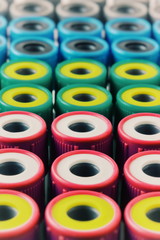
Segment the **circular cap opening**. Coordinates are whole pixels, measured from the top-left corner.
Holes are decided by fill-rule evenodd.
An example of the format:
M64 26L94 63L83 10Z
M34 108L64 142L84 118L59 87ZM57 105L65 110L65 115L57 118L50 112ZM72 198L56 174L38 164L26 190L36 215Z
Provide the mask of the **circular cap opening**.
M43 25L40 23L32 22L28 22L30 23L25 23L23 24L23 28L27 30L31 30L38 31L43 30Z
M130 14L131 14L135 13L135 9L133 7L125 6L122 6L118 7L117 11L121 13Z
M123 31L138 31L138 27L137 24L131 23L123 23L119 24L118 28Z
M130 69L126 71L127 74L132 75L138 76L139 75L145 75L146 73L146 71L139 69Z
M32 13L36 12L40 12L42 9L40 5L36 4L28 4L24 6L24 10L28 12L34 12Z
M46 49L44 45L39 43L28 43L26 44L22 47L26 50L25 51L29 52L40 53L45 52Z
M151 209L151 210L146 213L148 214L146 214L149 219L155 222L156 222L160 223L160 208L153 208L155 209Z
M8 176L12 176L17 175L25 171L24 165L23 165L18 162L3 162L5 163L1 163L0 166L0 174Z
M70 169L70 171L75 175L81 177L90 177L94 176L98 174L100 170L99 169L96 165L89 163L80 163L73 165Z
M36 73L36 70L29 68L23 68L16 70L16 73L20 75L32 75Z
M69 129L75 132L89 132L93 130L94 130L95 127L91 124L86 122L76 122L78 123L74 123L70 125L69 124Z
M3 126L3 129L6 131L15 133L16 132L23 132L29 129L29 127L26 123L20 122L10 122L12 123L8 123Z
M85 68L79 68L71 70L71 72L77 75L84 75L92 73L91 72L91 71Z
M83 206L77 206L70 209L67 213L69 217L75 220L80 221L88 221L96 219L99 215L99 212L95 209L89 206L81 205Z
M69 9L71 11L69 12L80 13L86 13L88 9L89 8L85 8L87 7L81 4L76 4L78 5L71 5Z
M96 97L90 94L86 94L84 93L85 94L81 93L83 94L78 94L73 96L73 100L74 99L78 101L85 102L93 101L97 98Z
M149 135L153 135L159 133L160 133L160 128L155 125L151 124L142 124L135 127L135 129L136 131L142 134Z
M90 31L91 29L90 25L86 23L74 23L71 25L71 29L78 31Z
M156 177L159 178L160 176L160 164L156 163L152 164L149 164L143 167L143 169L142 169L144 173L152 177Z
M79 42L75 44L75 48L79 49L77 50L86 51L96 51L97 49L96 44L95 44L92 42Z
M145 43L139 42L129 42L131 43L126 43L125 47L131 51L142 52L149 50L148 49L147 45Z
M0 221L5 221L13 218L16 217L17 213L16 209L13 208L9 206L5 205L1 205L0 208Z
M139 94L132 97L132 98L137 101L142 102L151 102L155 100L155 97L147 94Z
M29 94L21 94L14 96L13 99L18 102L25 103L27 103L35 101L37 99L36 96Z

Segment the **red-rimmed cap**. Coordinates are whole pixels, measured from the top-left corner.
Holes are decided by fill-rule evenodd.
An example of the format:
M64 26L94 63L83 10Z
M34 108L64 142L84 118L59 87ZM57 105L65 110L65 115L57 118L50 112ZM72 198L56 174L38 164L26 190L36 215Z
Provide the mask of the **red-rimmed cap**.
M59 185L61 189L78 190L90 190L99 191L103 192L103 188L105 193L106 191L107 193L107 189L110 189L116 185L117 183L119 172L118 166L117 165L113 159L107 155L103 153L91 150L74 150L76 151L71 151L63 154L57 158L55 160L52 165L51 170L51 177L56 188L59 188ZM60 162L64 159L71 156L81 155L79 154L93 155L100 157L104 159L111 165L113 172L111 176L107 179L95 184L80 184L69 181L68 181L61 176L60 175L57 170L57 168ZM87 155L85 159L87 162ZM98 161L97 163L97 168L98 166ZM76 160L75 163L76 165Z
M135 113L137 114L133 114L126 117L121 120L118 125L118 133L120 137L123 141L131 142L133 145L133 143L141 145L155 145L153 144L159 145L160 148L160 138L157 142L157 140L151 140L149 141L148 139L144 140L135 138L130 135L129 135L124 131L123 127L125 123L129 120L134 118L146 116L150 117L154 117L159 118L159 122L160 120L160 114L152 113Z
M121 120L118 126L118 138L116 150L116 158L122 169L122 166L127 159L134 154L138 152L146 151L151 150L160 150L160 114L150 113L136 113L138 114L133 114L126 117Z
M150 151L146 151L138 153L135 154L130 157L126 162L124 166L124 176L126 181L130 186L130 188L133 188L136 195L132 196L133 197L134 197L140 193L148 192L153 191L160 191L160 185L156 185L151 183L152 182L148 183L144 181L140 180L132 174L130 170L130 165L131 167L132 162L138 158L145 156L154 155L159 155L159 159L160 157L160 151L156 150L152 150ZM137 171L137 166L136 169ZM137 192L136 190L137 188ZM143 165L144 167L144 164Z
M160 230L159 232L153 231L146 229L145 228L140 226L134 222L131 216L131 210L133 206L139 202L144 199L155 197L160 197L160 192L149 192L151 193L146 193L136 197L129 202L126 207L124 213L124 217L126 226L131 238L135 239L135 235L137 240L145 239L148 240L159 240L160 238Z
M0 188L7 189L12 189L20 191L23 191L23 188L30 187L37 183L39 181L43 178L44 178L45 172L45 170L44 165L42 161L38 156L33 153L26 150L10 148L5 148L7 149L0 149L0 154L7 153L13 153L22 154L26 155L30 157L36 162L38 166L38 170L32 177L22 181L18 182L6 183L2 183L0 179Z
M4 112L0 113L0 118L4 116L17 114L22 115L26 115L32 117L36 119L40 122L41 126L41 128L38 132L33 135L33 134L29 136L23 137L23 134L21 138L12 138L5 136L0 136L0 143L3 142L5 143L10 142L14 143L15 141L15 143L20 141L22 142L26 141L25 142L31 141L40 137L46 133L47 129L46 123L43 118L42 118L38 115L37 114L25 111L7 111L9 112Z
M4 190L0 190L0 195L3 194L8 194L15 195L21 198L22 198L27 201L32 208L32 214L29 220L22 225L18 227L1 231L0 229L0 239L6 239L6 240L15 238L19 239L20 236L23 236L24 239L26 233L27 236L31 230L33 232L34 230L37 231L38 226L40 218L40 212L38 206L34 200L29 196L23 193L17 191L5 189Z
M53 122L51 126L52 135L56 156L58 156L66 152L74 150L83 149L89 149L102 152L111 156L112 154L112 140L113 136L112 131L112 125L110 121L105 117L97 113L84 111L76 111L74 112L64 113L56 118ZM77 126L74 130L71 126ZM80 130L76 128L80 126Z
M112 133L112 125L110 121L107 118L100 114L92 112L84 111L73 111L75 112L71 112L62 114L53 120L51 127L52 132L56 138L63 139L63 141L78 142L82 142L86 141L87 142L94 141L98 141L107 137L105 136L110 136ZM57 127L57 123L62 119L66 117L72 116L75 115L83 115L81 114L86 115L93 116L98 118L105 122L107 126L107 128L103 133L96 136L90 137L83 139L85 138L80 138L76 137L76 134L73 138L73 136L69 136L59 131L58 131Z
M85 238L83 239L90 238L103 237L107 240L107 234L111 237L110 233L111 234L116 232L118 234L121 218L121 212L119 207L117 203L112 199L104 194L92 191L82 190L78 190L76 191L72 191L65 193L61 194L50 201L46 208L45 214L45 218L46 224L49 229L51 233L57 235L65 237L73 237L77 236L77 238ZM83 195L81 194L86 195L95 196L100 198L106 201L113 207L114 211L114 216L111 222L110 222L102 227L92 230L88 230L83 231L71 229L62 226L55 221L51 214L53 206L58 202L63 199L70 196L79 195Z

